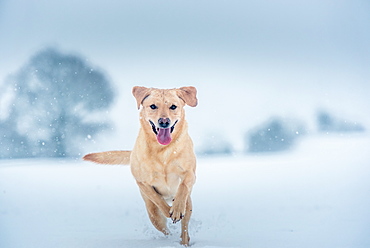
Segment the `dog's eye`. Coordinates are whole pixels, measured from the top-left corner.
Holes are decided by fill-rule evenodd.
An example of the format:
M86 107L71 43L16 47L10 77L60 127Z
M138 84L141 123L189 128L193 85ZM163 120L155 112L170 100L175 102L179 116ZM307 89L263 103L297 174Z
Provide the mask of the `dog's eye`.
M172 110L174 110L178 107L176 105L172 105L170 108Z
M150 108L154 110L155 109L157 109L157 106L155 104L151 104L153 105L150 105Z

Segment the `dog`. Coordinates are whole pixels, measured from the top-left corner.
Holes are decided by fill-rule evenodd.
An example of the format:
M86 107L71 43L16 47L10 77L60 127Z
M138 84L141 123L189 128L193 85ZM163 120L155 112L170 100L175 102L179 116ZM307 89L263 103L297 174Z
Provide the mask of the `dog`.
M184 105L196 107L198 103L196 88L191 86L174 89L160 89L135 86L132 91L137 103L137 107L140 111L140 129L136 142L132 151L113 151L87 154L82 159L103 164L130 164L132 174L138 185L150 219L154 227L166 235L170 234L167 225L167 218L171 218L174 224L181 220L181 245L189 246L190 237L188 231L188 226L192 211L191 192L196 179L196 159L193 148L193 144L188 132L188 125L185 119Z

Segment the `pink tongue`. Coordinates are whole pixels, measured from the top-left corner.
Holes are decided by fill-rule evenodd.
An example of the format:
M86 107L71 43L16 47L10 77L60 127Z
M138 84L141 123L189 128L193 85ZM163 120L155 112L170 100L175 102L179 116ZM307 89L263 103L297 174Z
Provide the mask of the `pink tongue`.
M157 139L159 143L163 145L167 145L172 141L170 132L170 128L165 128L167 129L160 128L158 132Z

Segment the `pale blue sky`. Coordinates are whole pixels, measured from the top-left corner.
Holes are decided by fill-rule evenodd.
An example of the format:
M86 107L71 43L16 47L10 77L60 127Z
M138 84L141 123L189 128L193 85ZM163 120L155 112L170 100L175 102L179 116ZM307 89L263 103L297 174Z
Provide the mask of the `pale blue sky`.
M237 1L233 0L193 1L139 1L89 1L85 0L75 1L71 0L59 1L33 0L2 0L0 21L1 45L2 60L1 65L1 75L5 75L7 64L15 68L37 50L46 45L57 45L66 50L78 51L100 64L100 59L110 61L113 56L115 60L128 62L137 59L154 59L163 63L187 61L225 60L230 63L244 63L248 61L260 63L286 63L315 65L320 64L332 64L338 66L370 64L370 3L364 0L330 1Z

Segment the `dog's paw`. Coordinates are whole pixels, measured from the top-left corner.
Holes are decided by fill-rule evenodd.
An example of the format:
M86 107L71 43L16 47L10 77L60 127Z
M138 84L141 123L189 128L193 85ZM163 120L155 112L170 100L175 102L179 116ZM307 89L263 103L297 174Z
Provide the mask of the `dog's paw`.
M174 224L175 223L179 221L185 216L186 208L185 202L181 201L178 201L174 200L173 204L170 210L170 216Z

